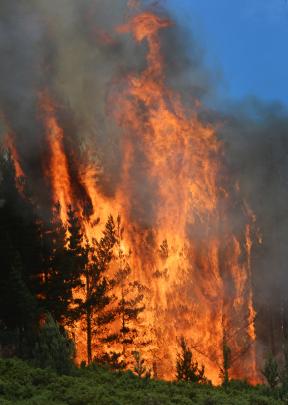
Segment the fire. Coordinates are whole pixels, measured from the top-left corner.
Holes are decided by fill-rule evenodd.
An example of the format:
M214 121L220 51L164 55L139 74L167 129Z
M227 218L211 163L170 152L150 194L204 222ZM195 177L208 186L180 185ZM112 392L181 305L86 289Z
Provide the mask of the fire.
M59 203L61 211L60 214L63 224L67 222L67 215L68 207L72 202L72 190L71 181L68 168L68 161L64 149L63 140L64 134L57 121L55 114L55 109L52 102L47 95L43 95L41 99L41 106L44 116L47 139L50 150L50 159L49 166L47 169L47 175L51 178L53 198L54 204Z
M154 298L151 310L154 325L160 325L156 332L160 353L166 340L171 342L162 355L169 357L169 362L162 359L162 376L172 378L176 349L175 344L177 336L184 334L196 350L199 360L206 364L208 376L214 381L218 381L219 365L224 331L228 335L236 331L245 335L249 344L255 340L253 321L254 316L250 282L250 262L241 263L241 256L245 253L250 256L249 244L245 248L236 235L232 234L228 223L223 226L223 206L229 207L229 193L220 186L221 171L223 171L222 146L211 127L200 122L195 113L188 110L183 106L179 95L165 86L165 65L162 58L158 31L170 26L171 22L149 13L142 13L117 30L121 33L131 31L137 42L148 41L147 68L139 75L131 74L112 90L113 106L112 113L123 131L124 166L121 187L128 211L138 211L139 232L144 240L148 228L151 233L152 242L146 247L140 242L136 257L141 257L139 276L153 286ZM135 168L140 170L139 177L145 179L145 187L153 190L152 201L139 201L135 194L134 175ZM168 247L165 259L154 253L165 239ZM153 225L145 212L140 211L139 204L153 211ZM243 338L236 337L234 350L238 352L243 348ZM236 319L246 319L246 309L249 314L248 325L237 325ZM249 377L254 380L256 371L253 364ZM165 277L153 277L154 273L162 275L164 269ZM144 162L138 162L139 151ZM234 291L227 291L231 282ZM131 235L131 241L135 245L135 236ZM133 266L139 268L139 262ZM239 371L235 366L235 375ZM127 223L132 221L128 216Z
M23 184L22 180L25 176L25 174L22 168L19 155L16 147L14 137L11 133L6 135L4 142L6 146L10 153L14 167L16 180L16 186L18 191L22 196L24 192L23 188Z
M159 31L167 29L172 25L171 21L146 11L131 19L128 23L117 28L118 35L133 35L134 40L139 44L145 41L148 48L145 67L141 73L131 73L121 79L114 80L109 91L108 100L109 118L116 122L121 132L122 163L119 183L113 196L107 196L100 185L102 170L101 164L94 164L88 159L78 162L78 179L91 204L91 212L86 216L84 204L75 197L73 180L69 168L69 158L65 149L65 134L57 117L57 108L47 94L41 96L40 107L46 130L46 137L49 153L45 171L51 185L53 203L59 202L61 220L66 223L69 204L78 209L84 231L88 240L99 237L101 229L109 214L121 216L125 229L125 238L120 248L128 255L134 278L149 287L142 323L152 343L143 353L151 367L156 363L158 376L168 379L174 379L178 337L185 336L199 362L205 364L207 377L215 383L219 383L219 369L222 363L223 340L226 339L235 357L231 370L232 377L247 377L252 381L257 381L255 349L253 343L256 338L254 324L255 315L251 282L251 263L252 233L248 214L246 228L236 234L230 222L234 195L228 181L225 185L225 168L222 146L213 127L200 121L195 111L182 103L181 96L165 85L165 61L161 54ZM79 342L78 358L85 358L85 353ZM75 330L77 341L81 341L82 329ZM16 175L22 175L21 167L15 162ZM18 162L16 150L11 147L14 161ZM91 145L90 155L97 154Z
M9 135L6 138L6 144L11 154L14 165L15 171L15 175L18 179L22 177L24 177L24 172L21 166L19 155L17 150L15 146L13 136Z

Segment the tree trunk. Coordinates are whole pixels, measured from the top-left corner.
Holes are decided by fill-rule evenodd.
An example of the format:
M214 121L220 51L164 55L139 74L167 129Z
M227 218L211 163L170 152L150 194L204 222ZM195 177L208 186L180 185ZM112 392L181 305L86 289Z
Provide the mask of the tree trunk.
M90 308L87 308L86 317L86 328L87 346L87 362L89 365L92 361L92 333L91 316L91 312Z
M86 306L87 304L86 311L86 328L87 348L87 362L89 365L92 361L92 310L89 301L91 293L90 288L90 282L89 275L90 274L86 273Z

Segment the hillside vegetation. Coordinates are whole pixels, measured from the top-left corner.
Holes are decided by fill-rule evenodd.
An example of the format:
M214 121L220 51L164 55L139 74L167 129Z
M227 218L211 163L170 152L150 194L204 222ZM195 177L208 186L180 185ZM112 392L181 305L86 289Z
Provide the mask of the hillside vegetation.
M105 368L93 365L81 369L76 368L68 375L60 375L49 369L36 368L20 359L0 359L0 405L47 405L51 404L64 405L93 405L170 405L174 404L185 405L196 405L200 404L207 405L268 405L287 404L288 402L285 398L280 399L281 392L269 389L263 386L251 387L243 382L230 382L226 389L222 387L213 387L209 385L180 382L168 382L151 380L147 378L140 379L131 372L112 372Z

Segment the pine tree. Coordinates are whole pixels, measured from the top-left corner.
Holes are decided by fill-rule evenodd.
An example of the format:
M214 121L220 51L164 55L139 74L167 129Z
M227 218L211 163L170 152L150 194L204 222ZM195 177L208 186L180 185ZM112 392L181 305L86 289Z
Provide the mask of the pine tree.
M279 373L278 364L275 358L271 355L268 355L270 356L266 359L262 373L264 376L270 387L273 389L278 385L280 378Z
M205 375L205 369L203 365L200 369L198 366L198 362L194 362L192 352L188 346L184 337L181 337L180 341L180 345L181 351L177 356L176 369L176 377L178 381L182 381L200 383L206 383L207 381Z
M83 251L83 242L84 238L80 223L79 218L77 214L77 211L73 209L71 205L69 205L67 214L68 218L67 222L68 220L67 230L69 234L68 239L68 247L70 252L76 257L77 257L81 258ZM81 261L79 258L79 263L81 263Z
M51 313L52 317L62 325L69 324L71 320L72 304L74 304L73 295L73 291L81 285L79 257L78 247L75 242L77 235L74 229L70 235L69 243L75 243L76 247L70 251L66 245L66 230L59 218L59 207L56 206L52 213L52 217L48 223L42 224L40 237L41 241L41 252L42 264L41 262L42 275L40 283L41 291L40 289L39 300L41 304L42 311ZM75 214L72 210L69 217L72 223L75 219ZM81 233L78 241L80 244L81 238ZM72 320L76 318L73 315Z
M223 386L227 386L228 385L230 380L229 375L229 369L230 371L232 361L231 356L231 350L227 343L226 333L224 332L222 348L222 352L223 358L222 366L220 369L220 377L222 381Z
M139 321L139 315L144 311L145 307L143 304L144 294L145 287L137 281L130 281L132 272L129 262L131 252L125 253L123 249L123 237L124 229L121 225L121 219L118 215L116 226L116 240L115 259L117 270L113 281L115 290L117 291L116 306L115 311L117 323L120 324L120 328L112 335L107 340L118 342L122 347L122 355L126 364L128 355L127 351L128 347L135 347L135 341L139 334L139 328L137 328Z
M133 351L133 355L135 363L134 364L134 371L139 378L141 378L146 372L145 360L143 358L140 352L138 351Z
M70 206L69 205L68 214L67 237L67 245L68 265L71 268L64 266L68 271L69 282L71 290L75 292L76 290L84 288L83 277L84 277L85 269L88 264L88 251L80 223L77 211ZM74 321L79 320L83 312L83 300L76 297L73 301L73 306L70 306L69 319L72 325Z
M129 282L129 277L131 274L131 268L127 263L125 268L119 270L116 276L116 279L119 284L120 290L120 294L116 311L117 317L120 321L120 329L117 338L118 342L122 345L122 354L125 359L127 356L127 347L133 347L135 340L138 336L137 324L139 320L139 315L144 311L145 307L142 303L144 297L143 292L143 287L138 281Z
M287 393L288 389L288 351L287 338L285 333L284 335L283 354L284 363L283 365L283 369L281 370L281 374L279 373L280 380L282 384L282 391L285 393Z
M39 253L37 247L37 237L36 228L33 222L34 217L33 212L33 208L29 201L25 199L20 195L16 185L15 174L11 160L5 156L0 158L0 171L1 175L0 186L0 298L0 321L2 332L0 337L4 339L7 331L13 339L14 352L23 357L29 355L29 342L33 342L33 334L36 330L37 322L37 303L33 296L31 281L31 275L39 262Z
M98 364L108 366L111 370L116 371L122 370L126 368L126 364L124 360L122 358L122 354L118 352L112 351L108 352L106 352L100 356L98 356L95 360L96 364Z
M2 309L1 314L1 318L9 329L14 331L14 343L17 355L21 357L29 357L31 349L30 345L33 341L33 330L36 334L35 328L37 320L37 310L36 301L23 279L23 267L19 253L11 247L10 254L14 255L10 259L11 264L9 268L6 280L1 286L0 291L1 300L0 301L0 305Z
M112 323L115 317L114 312L108 308L113 298L111 292L111 287L108 276L109 267L113 257L113 250L115 242L115 225L112 217L110 215L103 231L103 235L99 241L94 240L92 245L86 244L86 248L88 259L84 269L84 297L80 305L85 321L86 340L87 348L87 359L88 365L92 360L92 350L93 340L99 342L108 325Z
M84 269L88 261L88 253L85 247L85 240L84 236L79 219L77 211L73 209L70 205L67 213L68 217L67 234L68 234L67 241L67 246L69 254L71 258L71 264L73 268L72 272L73 276L72 280L74 284L74 288L79 287L81 275L83 275Z
M61 333L59 326L54 320L50 314L45 315L44 323L40 329L37 341L34 348L34 361L36 366L43 368L52 368L60 374L69 374L73 366L73 361L75 353L73 342L68 337L66 333Z

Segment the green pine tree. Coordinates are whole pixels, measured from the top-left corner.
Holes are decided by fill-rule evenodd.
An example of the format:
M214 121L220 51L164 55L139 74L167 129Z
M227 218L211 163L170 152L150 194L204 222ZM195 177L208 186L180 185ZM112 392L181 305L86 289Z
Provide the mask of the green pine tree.
M276 388L280 380L280 378L278 364L275 358L274 358L271 353L266 360L264 364L264 369L263 367L262 373L270 387L272 389Z
M68 324L78 317L72 309L74 303L73 292L77 287L81 286L81 271L79 251L81 255L83 251L81 246L77 246L76 239L80 245L82 235L77 228L73 229L70 227L71 232L67 242L73 246L74 250L70 250L66 245L66 230L59 218L59 208L56 206L48 223L42 225L42 230L40 235L41 243L41 254L42 264L41 262L42 275L40 283L40 292L38 295L42 311L51 313L52 317L62 325ZM69 214L69 224L76 222L75 212L71 210Z
M227 386L228 385L230 380L229 375L229 369L230 371L232 361L231 356L231 350L227 343L226 333L225 332L223 338L222 351L223 359L221 368L220 369L220 377L222 381L223 386Z
M115 317L113 310L109 309L109 305L113 299L111 292L111 284L108 276L108 272L113 256L113 250L115 243L115 225L112 216L109 217L102 235L99 241L94 240L92 244L86 244L86 250L88 259L84 268L83 276L84 280L83 297L79 302L83 317L85 321L85 325L87 353L87 361L89 365L93 358L93 344L97 346L101 344L101 338L103 334L107 334L107 326L112 323Z
M145 287L137 281L131 281L132 277L132 270L129 264L129 259L132 252L124 252L123 247L123 239L124 229L121 224L121 219L118 215L116 225L116 230L115 234L116 238L114 260L116 264L117 270L113 280L113 287L117 292L115 312L115 318L118 326L113 334L109 336L107 340L111 342L113 341L120 344L122 347L122 356L126 364L127 360L132 353L127 352L128 348L135 348L135 341L138 337L140 328L139 321L139 315L144 311L145 307L143 304L144 294ZM140 343L144 346L144 341Z
M75 352L72 340L70 340L65 332L61 332L58 324L54 320L50 314L45 314L44 323L41 327L39 333L33 352L35 365L42 368L50 368L56 371L60 374L69 374L73 367L73 361Z
M7 332L14 336L14 354L26 357L30 352L30 343L33 343L37 328L39 310L36 298L37 293L35 287L41 271L41 265L38 232L35 213L35 203L28 191L26 181L21 178L21 191L17 188L19 184L15 177L15 171L9 155L3 154L0 158L0 270L0 322L2 330Z
M176 369L176 377L178 381L182 381L200 383L206 383L207 381L205 374L205 369L203 365L200 369L198 366L198 362L193 360L193 356L192 352L188 346L184 337L180 337L180 352L177 356Z
M288 342L287 338L284 338L283 353L284 360L284 364L281 378L283 386L287 392L288 390Z
M139 378L143 377L147 370L145 364L145 359L144 359L139 351L133 351L134 363L134 371Z

